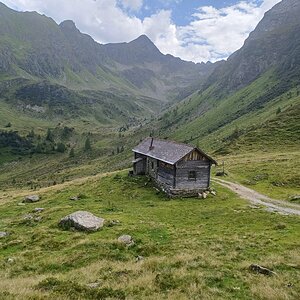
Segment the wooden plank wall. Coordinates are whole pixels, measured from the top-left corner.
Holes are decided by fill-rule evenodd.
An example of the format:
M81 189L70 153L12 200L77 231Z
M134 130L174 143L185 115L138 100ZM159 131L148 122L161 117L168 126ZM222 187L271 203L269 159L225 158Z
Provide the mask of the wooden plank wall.
M157 179L157 175L158 161L156 159L149 157L147 159L147 174L153 178Z
M157 180L169 186L173 186L174 182L175 170L174 166L159 162L158 165L157 176Z
M142 175L146 174L146 156L138 153L135 153L134 157L135 159L139 158L143 158L143 160L136 163L135 162L134 170L134 174L137 175Z
M186 161L183 160L176 164L176 188L181 189L204 189L209 187L210 169L210 161L207 160L195 161L194 160ZM195 171L196 173L196 180L189 180L189 172L191 171Z

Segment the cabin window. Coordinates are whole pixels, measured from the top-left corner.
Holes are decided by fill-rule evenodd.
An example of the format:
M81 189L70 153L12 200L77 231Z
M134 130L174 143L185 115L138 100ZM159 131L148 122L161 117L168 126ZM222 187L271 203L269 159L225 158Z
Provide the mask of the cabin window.
M189 171L188 178L188 180L192 180L196 181L196 171Z
M154 162L151 162L151 169L154 170Z

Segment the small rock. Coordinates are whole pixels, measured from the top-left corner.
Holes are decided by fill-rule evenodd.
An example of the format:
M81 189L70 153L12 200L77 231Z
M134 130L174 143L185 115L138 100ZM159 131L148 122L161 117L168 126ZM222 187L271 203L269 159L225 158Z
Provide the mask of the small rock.
M118 242L123 244L127 246L128 247L133 246L135 243L133 239L130 235L123 235L118 238Z
M21 203L16 204L19 206L25 206L27 204L21 202Z
M85 231L96 231L104 226L105 219L97 217L94 215L88 212L84 211L77 211L61 219L59 223L60 226L66 229L74 228L78 230Z
M93 282L95 283L91 283L87 284L87 287L94 289L99 287L100 285L100 283L98 282Z
M8 236L10 234L7 232L0 232L0 238L3 238Z
M34 203L40 201L40 197L37 195L29 195L25 197L23 201L23 203Z
M136 262L143 261L144 259L144 257L142 256L137 256L136 258Z
M44 211L44 208L35 208L33 211L33 213L40 213Z
M12 258L8 258L7 261L9 263L13 263L14 261L14 259Z
M26 214L23 219L26 220L32 220L34 218L33 215L29 214Z
M78 196L74 196L70 197L70 200L75 201L81 200L80 199L80 197Z
M120 221L118 220L110 220L106 222L106 224L108 227L112 227L115 226L120 225Z
M300 200L300 195L293 195L295 196L291 196L289 197L290 201L295 201Z
M251 271L265 275L269 276L276 275L276 273L269 269L256 264L251 264L249 268Z
M214 191L209 192L212 194L210 195L216 196L216 192Z

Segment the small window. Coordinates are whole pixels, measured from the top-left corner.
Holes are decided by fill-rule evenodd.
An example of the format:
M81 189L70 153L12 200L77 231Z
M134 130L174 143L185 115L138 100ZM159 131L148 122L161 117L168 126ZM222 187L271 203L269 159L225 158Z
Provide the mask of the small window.
M189 180L193 180L196 181L196 171L189 171L188 178Z
M154 162L151 162L151 169L154 170Z

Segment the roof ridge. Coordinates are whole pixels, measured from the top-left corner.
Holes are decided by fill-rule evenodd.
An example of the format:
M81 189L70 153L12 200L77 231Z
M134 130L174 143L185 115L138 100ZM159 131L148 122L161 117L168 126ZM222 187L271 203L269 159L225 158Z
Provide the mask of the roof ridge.
M145 139L150 139L154 138L152 139L160 141L168 142L176 144L190 147L194 149L197 148L196 146L189 144L181 142L178 142L174 140L165 139L161 138L152 137L149 137Z

